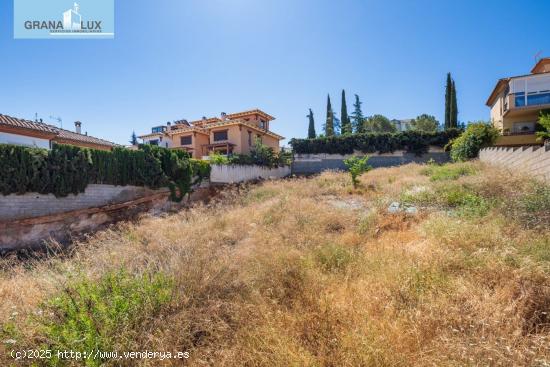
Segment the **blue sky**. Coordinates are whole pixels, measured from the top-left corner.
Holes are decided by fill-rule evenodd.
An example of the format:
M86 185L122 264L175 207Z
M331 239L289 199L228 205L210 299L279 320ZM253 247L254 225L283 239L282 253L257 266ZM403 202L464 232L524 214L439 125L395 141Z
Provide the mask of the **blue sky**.
M550 39L545 29L550 11L550 1L492 1L401 0L395 1L346 0L115 0L116 35L114 40L13 40L13 0L0 0L0 113L30 119L36 114L50 123L49 115L62 116L65 127L73 128L73 121L80 119L89 134L125 144L132 131L145 134L152 126L183 118L194 119L258 107L277 117L271 129L289 138L306 136L308 107L314 110L318 132L324 120L327 93L331 94L334 109L339 113L341 89L348 93L348 110L352 109L353 93L361 95L365 115L383 114L391 118L411 118L423 113L433 114L441 121L443 116L445 75L449 70L456 80L460 121L488 119L489 112L484 103L498 78L528 73L538 50L550 57Z

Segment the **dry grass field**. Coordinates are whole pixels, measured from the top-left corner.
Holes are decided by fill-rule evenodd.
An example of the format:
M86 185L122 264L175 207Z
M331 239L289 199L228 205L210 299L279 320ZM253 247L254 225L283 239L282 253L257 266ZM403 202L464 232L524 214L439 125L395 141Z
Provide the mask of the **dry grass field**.
M360 188L353 190L348 174L328 172L315 177L290 179L231 189L213 203L161 217L143 218L139 223L119 225L75 245L71 251L23 261L13 257L0 260L0 365L162 366L167 365L224 366L550 366L550 188L546 185L474 162L441 166L413 165L373 170L362 176ZM41 348L54 350L189 351L189 360L179 360L12 360L9 351ZM404 210L388 213L391 202L399 202Z

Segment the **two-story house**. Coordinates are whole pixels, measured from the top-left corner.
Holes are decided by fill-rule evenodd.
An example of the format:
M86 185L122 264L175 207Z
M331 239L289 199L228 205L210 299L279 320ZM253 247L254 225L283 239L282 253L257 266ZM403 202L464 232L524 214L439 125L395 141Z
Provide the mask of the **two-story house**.
M494 126L500 130L502 134L494 145L507 146L536 145L542 144L536 141L535 130L540 112L550 108L550 58L543 58L536 63L530 74L505 78L499 80L485 105L491 108L491 120Z
M285 138L270 131L270 124L275 118L258 109L253 110L230 114L223 113L218 117L208 118L204 117L200 120L190 122L183 120L152 128L152 133L140 136L144 143L158 145L163 147L188 151L195 158L201 158L215 152L222 154L249 154L257 139L277 152L280 148L278 143Z

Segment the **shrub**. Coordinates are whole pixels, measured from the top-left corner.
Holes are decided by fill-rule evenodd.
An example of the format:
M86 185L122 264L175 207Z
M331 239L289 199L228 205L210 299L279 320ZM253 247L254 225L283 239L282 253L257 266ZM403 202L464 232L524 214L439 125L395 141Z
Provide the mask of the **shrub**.
M352 154L356 151L360 151L364 153L386 153L401 149L420 155L428 151L429 146L435 146L444 147L451 139L455 138L460 134L460 130L456 129L449 129L444 131L432 133L425 133L418 131L408 131L397 133L375 133L357 134L346 136L321 137L314 139L292 139L290 143L295 154L316 154L320 153L335 154Z
M541 127L541 131L536 131L537 141L544 142L548 140L550 140L550 113L546 113L546 114L541 113L540 117L539 118L539 123Z
M462 176L467 176L476 174L476 169L472 165L466 164L455 164L451 165L449 164L438 166L440 165L431 164L420 172L425 175L429 176L431 181L451 180L455 180Z
M115 148L111 151L103 151L67 145L54 145L51 150L31 148L20 146L0 144L0 192L4 195L34 192L45 194L53 193L57 198L84 192L88 184L97 184L146 186L153 189L167 186L171 188L173 200L177 200L189 192L193 184L192 177L197 176L195 183L209 176L210 168L207 162L202 163L194 162L186 152L166 149L149 145L140 146L139 150L135 151L122 148ZM174 192L177 187L180 192L179 196Z
M457 138L451 142L451 158L455 161L464 161L475 158L478 156L480 149L492 145L498 137L499 133L490 123L482 122L478 122L469 124L464 132Z
M344 160L344 163L349 170L354 188L356 188L359 182L358 177L364 173L372 169L372 167L368 165L368 161L369 157L365 156L361 158L357 157L353 157Z
M64 290L44 304L44 317L37 320L42 325L41 329L46 341L46 348L55 351L62 350L87 351L97 350L109 352L127 347L126 342L134 338L127 333L139 333L148 321L152 319L171 301L174 289L174 282L162 273L137 275L132 275L123 270L116 272L109 272L96 281L83 277L72 281ZM105 361L88 359L86 366L100 366ZM60 362L54 352L49 364L56 365Z
M271 148L263 144L257 139L254 146L250 154L234 154L227 156L215 152L210 155L210 161L212 164L223 165L253 165L264 166L272 168L282 166L287 166L291 164L291 153L283 150L277 153Z

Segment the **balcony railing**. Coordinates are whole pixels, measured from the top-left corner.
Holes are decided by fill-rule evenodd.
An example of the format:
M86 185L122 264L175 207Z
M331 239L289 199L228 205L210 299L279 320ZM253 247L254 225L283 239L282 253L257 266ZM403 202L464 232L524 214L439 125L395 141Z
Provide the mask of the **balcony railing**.
M535 133L535 131L510 131L504 130L506 131L503 131L502 135L507 136L524 135L534 135Z

